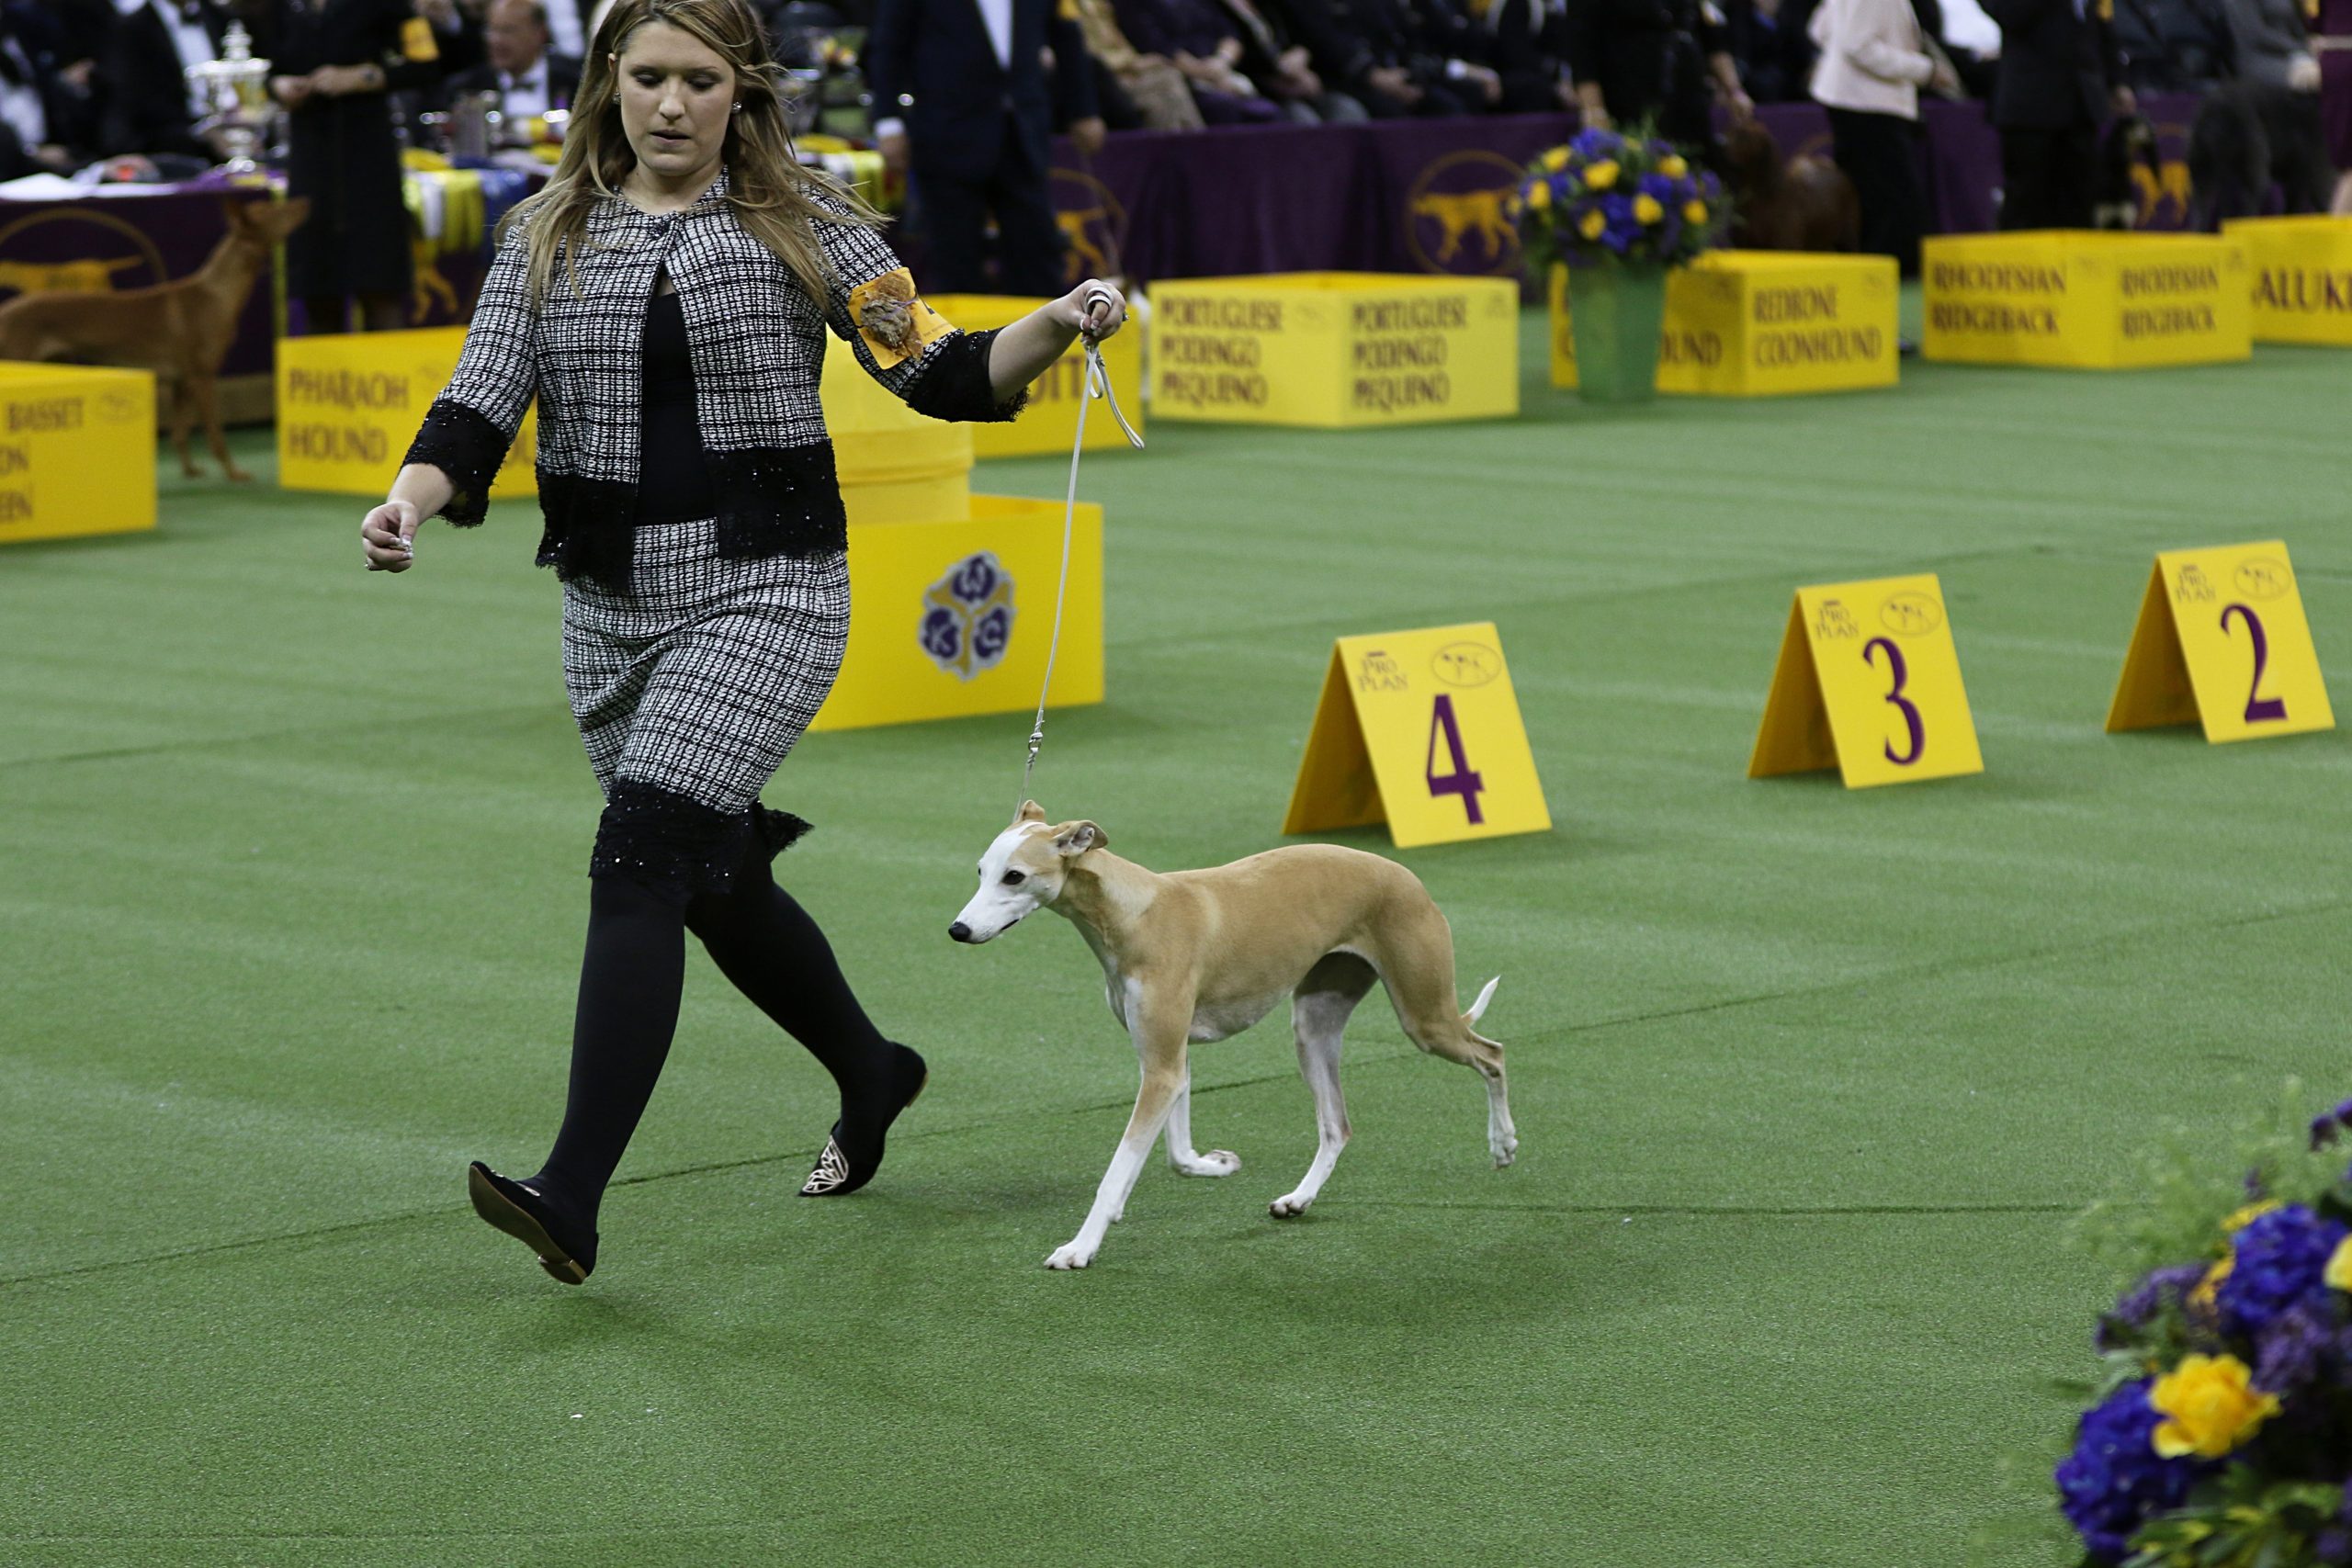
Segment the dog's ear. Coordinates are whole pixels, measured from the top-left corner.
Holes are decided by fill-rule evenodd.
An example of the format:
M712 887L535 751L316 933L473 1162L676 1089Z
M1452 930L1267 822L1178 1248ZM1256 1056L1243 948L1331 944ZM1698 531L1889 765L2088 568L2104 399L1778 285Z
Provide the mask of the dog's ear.
M1065 859L1074 859L1092 850L1105 847L1108 839L1098 825L1091 821L1079 821L1063 825L1056 829L1053 840L1055 851Z
M1044 823L1047 818L1041 807L1035 800L1026 800L1022 804L1013 819L1013 826L1033 822Z

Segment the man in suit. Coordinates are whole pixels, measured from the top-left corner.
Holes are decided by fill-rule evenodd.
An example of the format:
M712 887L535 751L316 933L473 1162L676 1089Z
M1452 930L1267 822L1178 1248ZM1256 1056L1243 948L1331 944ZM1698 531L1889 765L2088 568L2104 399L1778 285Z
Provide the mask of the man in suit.
M876 118L875 132L888 167L908 175L931 242L926 283L937 292L987 292L983 256L987 221L992 213L999 234L999 293L1052 297L1066 290L1061 239L1049 192L1048 141L1057 110L1082 154L1099 150L1103 133L1080 29L1057 0L880 0L864 55ZM1055 64L1049 78L1045 55L1050 48Z
M447 77L447 93L495 92L501 96L500 109L509 129L556 108L569 109L578 90L582 64L576 58L550 52L548 13L541 0L492 0L484 26L485 63Z
M2136 112L2132 91L2123 80L2109 17L2109 0L1986 0L1984 8L2001 28L2002 41L1993 103L1993 119L2000 139L2004 187L1999 223L2003 229L2085 228L2092 225L2098 177L2098 128L2110 111L2121 116Z
M215 0L139 0L125 6L102 73L107 86L100 144L107 154L169 152L215 156L193 128L212 107L185 74L187 68L218 59L220 41L230 17Z

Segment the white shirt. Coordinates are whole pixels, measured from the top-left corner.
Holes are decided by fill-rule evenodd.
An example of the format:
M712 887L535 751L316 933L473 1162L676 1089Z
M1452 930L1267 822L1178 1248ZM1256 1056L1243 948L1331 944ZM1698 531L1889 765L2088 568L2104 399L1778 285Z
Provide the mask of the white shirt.
M543 54L530 70L516 76L500 73L503 113L510 122L521 118L545 115L552 106L549 101L549 78L547 58Z
M544 7L550 37L550 51L578 59L584 59L586 39L577 0L545 0Z
M5 47L23 79L23 85L10 85L0 79L0 120L14 130L28 152L50 140L43 106L38 88L32 85L37 77L32 63L13 36L5 39Z

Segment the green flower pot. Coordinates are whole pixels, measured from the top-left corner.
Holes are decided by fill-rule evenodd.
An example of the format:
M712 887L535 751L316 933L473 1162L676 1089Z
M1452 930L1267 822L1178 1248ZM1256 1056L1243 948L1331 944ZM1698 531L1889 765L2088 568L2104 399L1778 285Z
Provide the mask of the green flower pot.
M1607 403L1643 403L1655 399L1666 295L1667 269L1655 265L1603 263L1567 269L1567 288L1579 395L1586 400Z

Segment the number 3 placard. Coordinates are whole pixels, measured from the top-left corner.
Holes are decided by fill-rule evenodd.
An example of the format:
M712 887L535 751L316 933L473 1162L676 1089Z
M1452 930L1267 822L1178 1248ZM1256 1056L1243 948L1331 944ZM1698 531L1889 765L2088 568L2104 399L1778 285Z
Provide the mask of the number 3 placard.
M2105 728L2110 732L2200 721L2208 741L2218 742L2333 728L2332 711L2284 542L2269 542L2158 555Z
M1799 589L1791 615L1749 767L1749 777L1758 777L1838 767L1849 788L1979 773L1983 765L1938 579L1933 574Z
M1318 832L1385 821L1397 847L1548 830L1551 824L1495 626L1484 623L1337 639L1283 827L1284 833Z

